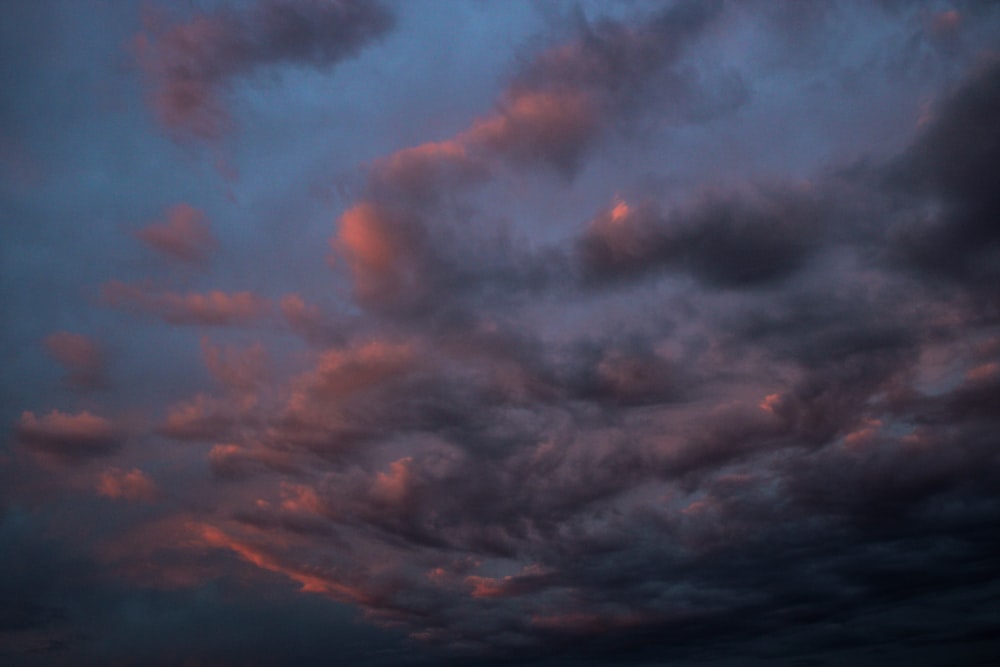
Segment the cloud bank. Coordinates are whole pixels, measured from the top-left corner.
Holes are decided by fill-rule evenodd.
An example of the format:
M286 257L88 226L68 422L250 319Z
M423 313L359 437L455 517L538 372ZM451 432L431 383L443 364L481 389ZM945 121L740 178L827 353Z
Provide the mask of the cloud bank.
M32 378L24 407L11 416L0 529L17 546L0 559L12 575L0 579L2 656L20 664L102 663L326 664L337 656L361 665L500 664L991 664L1000 654L997 635L1000 391L1000 204L992 176L1000 159L1000 65L992 38L1000 13L982 6L769 5L759 13L732 3L677 2L590 10L552 4L530 10L532 32L506 60L498 88L479 111L465 117L427 100L355 116L359 144L392 147L372 158L342 157L357 178L331 196L267 174L205 206L180 191L160 221L135 232L146 246L175 261L150 266L115 259L87 277L95 298L59 322L113 322L105 341L46 320L44 350L66 370L70 392ZM381 77L402 76L430 46L410 51L400 41L446 31L422 4L393 15L377 3L306 1L223 6L168 25L154 22L138 51L163 122L194 137L216 138L228 122L226 89L270 66L333 67L385 36ZM113 392L78 391L107 376L102 349L117 350ZM465 65L442 58L432 64L458 77ZM466 6L492 19L514 8ZM427 141L397 145L404 125Z

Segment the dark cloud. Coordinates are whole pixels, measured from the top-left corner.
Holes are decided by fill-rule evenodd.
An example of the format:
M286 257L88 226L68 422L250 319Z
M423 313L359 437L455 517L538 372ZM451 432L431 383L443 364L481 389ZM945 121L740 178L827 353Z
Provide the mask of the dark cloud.
M841 161L826 143L856 130L843 117L821 132L833 93L819 91L839 77L857 42L895 45L881 9L777 6L759 23L733 4L678 2L644 16L633 3L608 9L616 18L577 18L564 42L521 57L491 110L417 128L429 142L394 151L399 134L385 139L387 157L367 160L360 189L293 215L246 190L231 195L249 248L289 261L279 270L243 277L255 291L227 292L206 284L226 271L225 259L150 287L134 264L119 280L101 277L105 303L154 316L122 326L132 337L160 331L120 366L128 387L97 413L92 394L43 395L79 403L76 411L24 412L13 422L11 451L0 450L4 536L16 546L0 554L0 631L11 639L0 657L16 663L250 664L583 664L991 664L999 654L997 500L1000 343L992 277L996 196L990 186L998 67L989 60L960 80L933 79L927 89L949 90L919 125ZM168 97L191 86L196 104L174 118L180 128L208 137L219 129L210 107L226 86L268 64L332 65L388 29L376 5L318 3L256 5L245 14L224 9L166 30L147 44ZM858 90L835 89L885 125L916 122L918 89L898 105L864 90L885 82L862 71ZM145 240L161 250L206 248L187 210ZM90 363L93 342L60 333L49 352L71 372ZM772 150L792 144L813 156L773 170ZM780 53L810 56L774 69L772 46L753 46L778 32ZM976 36L962 34L939 57L962 63ZM296 235L310 245L309 263L280 249ZM933 8L925 19L945 37L954 21ZM636 151L646 121L669 129ZM375 70L393 82L401 64L389 58ZM191 329L169 325L220 326L198 342ZM417 124L408 107L392 123Z
M816 241L821 220L820 208L807 193L762 191L749 195L710 193L686 210L664 213L653 203L645 203L633 209L625 202L620 201L596 219L579 242L578 251L585 281L598 283L631 278L666 269L687 271L704 284L721 287L750 287L780 280L789 276L804 263Z
M121 446L120 434L110 420L86 411L75 413L66 413L55 409L38 417L32 411L25 411L21 416L16 429L16 438L29 450L64 461L77 461L110 455Z
M996 222L1000 209L1000 195L991 176L1000 157L1000 123L997 119L1000 108L1000 64L993 58L976 72L950 97L942 101L916 141L890 168L890 181L915 199L908 219L895 230L894 247L908 263L935 276L947 277L976 285L996 294L991 288L1000 278L1000 229Z

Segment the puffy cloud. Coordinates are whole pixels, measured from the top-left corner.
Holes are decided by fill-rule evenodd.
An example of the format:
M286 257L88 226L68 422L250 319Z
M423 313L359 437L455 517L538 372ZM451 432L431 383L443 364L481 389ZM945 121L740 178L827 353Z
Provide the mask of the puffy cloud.
M137 231L136 236L153 249L181 262L196 263L204 262L217 245L217 240L212 234L203 212L184 203L180 203L168 209L165 215L165 221L154 223Z
M570 42L541 53L526 64L497 101L496 109L450 139L405 149L375 163L362 199L340 217L332 245L335 252L348 261L358 298L367 305L408 315L459 308L470 292L489 293L489 284L520 282L527 290L550 281L562 268L559 253L515 259L507 251L510 241L493 231L485 237L469 224L454 225L443 232L439 221L454 217L441 194L469 189L484 182L501 165L551 168L571 178L581 167L585 156L601 137L624 127L643 105L639 101L666 80L685 78L672 70L685 46L694 41L711 23L719 8L716 4L682 2L633 27L608 19L591 26L584 21ZM675 86L667 106L678 109L705 102L698 84L681 90ZM491 246L500 250L485 251L472 262L467 256L469 247L485 248Z
M420 236L419 224L409 221L414 215L394 211L374 203L362 202L345 212L340 218L338 231L331 243L334 249L348 260L358 298L367 301L389 301L401 293L407 293L411 298L420 299L413 292L425 287L420 262L427 256L419 250L424 241Z
M77 461L110 455L121 446L120 433L109 420L86 411L75 413L67 413L52 409L49 413L39 416L30 411L23 412L16 427L16 434L19 441L30 450L66 461Z
M113 467L101 473L96 488L98 495L117 500L124 500L132 502L151 502L155 500L157 495L157 487L154 481L144 472L136 468L127 471L120 468Z
M248 291L230 293L214 290L205 294L195 293L179 294L171 292L159 292L138 286L112 281L102 287L103 298L109 305L132 308L158 316L170 324L213 326L222 326L247 323L260 317L267 312L269 305L265 299Z
M220 7L212 13L197 15L185 23L166 25L155 19L150 22L149 32L138 35L136 46L139 59L153 87L151 103L161 121L170 129L200 138L215 138L230 126L230 119L219 94L236 80L252 75L262 67L284 64L329 68L358 54L363 48L389 31L395 21L382 5L372 1L344 0L308 0L302 3L283 0L262 0L249 8Z
M90 389L104 386L107 382L105 357L99 345L84 335L61 331L47 336L43 341L47 352L67 371L66 379L71 386L79 388Z

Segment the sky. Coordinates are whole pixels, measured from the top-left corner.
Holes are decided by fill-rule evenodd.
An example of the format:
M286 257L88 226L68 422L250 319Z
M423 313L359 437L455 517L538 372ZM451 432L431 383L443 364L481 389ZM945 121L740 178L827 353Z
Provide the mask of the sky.
M44 0L0 3L0 662L6 665L504 665L749 666L994 665L1000 662L1000 52L1000 5L987 2L815 1L147 0Z

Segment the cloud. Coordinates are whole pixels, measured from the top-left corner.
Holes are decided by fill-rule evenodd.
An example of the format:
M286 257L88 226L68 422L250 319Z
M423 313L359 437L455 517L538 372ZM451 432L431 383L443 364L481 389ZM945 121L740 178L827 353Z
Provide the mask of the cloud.
M507 294L515 281L528 291L551 280L562 270L560 253L518 258L502 230L491 229L485 237L463 219L444 225L457 217L444 194L468 190L488 182L501 167L551 169L571 179L600 139L626 127L651 104L652 92L666 81L672 82L665 106L678 111L706 105L701 84L677 85L685 76L673 69L684 49L705 31L720 10L717 4L682 2L633 25L607 19L592 25L582 20L572 40L541 53L524 64L498 100L493 111L448 139L402 150L374 163L363 197L341 216L331 245L336 255L347 261L359 301L371 307L398 314L461 311L464 301L491 294L491 286L503 284ZM470 261L468 249L489 247ZM685 122L702 122L713 114L704 113Z
M279 306L282 314L289 327L296 333L308 341L321 346L328 345L338 342L342 339L343 333L332 318L326 315L318 306L308 303L299 294L286 294L280 299Z
M264 218L279 210L319 265L297 264L267 277L279 299L191 284L180 292L136 282L104 284L105 303L152 316L142 326L142 385L111 397L101 413L157 415L122 457L120 425L88 412L23 413L14 423L15 448L0 469L0 532L52 533L51 554L75 554L90 565L82 584L61 558L0 577L0 597L10 589L15 614L0 614L0 629L64 638L70 662L327 663L341 648L329 632L377 625L407 638L413 664L976 664L998 656L996 625L1000 458L1000 321L994 277L996 197L991 187L998 71L990 58L947 87L921 121L921 95L946 79L900 85L882 80L885 60L905 52L892 39L938 22L938 10L896 8L904 28L888 23L881 9L775 6L762 18L733 3L678 3L640 14L642 2L601 9L619 17L563 23L568 39L520 58L492 108L451 134L370 161L355 197L332 210L277 207L282 195L245 186ZM210 100L266 63L310 60L272 44L270 60L231 55L224 35L208 51L225 71L201 75ZM71 373L91 362L90 340L60 333L45 345ZM220 10L177 31L258 30L253 11ZM187 351L204 368L183 364L165 340L173 324L216 326ZM339 216L329 246L335 277L325 276L310 223ZM373 640L350 663L400 664L400 654ZM892 138L883 143L861 141L847 117L856 112ZM283 261L298 258L275 226L263 236ZM963 13L954 47L965 54L977 23ZM777 50L809 61L776 63L768 38L787 39ZM24 538L0 562L30 563ZM183 646L162 650L161 636L185 636ZM43 454L77 466L33 466Z
M213 464L231 480L262 480L274 472L254 446L299 463L296 501L247 512L248 525L283 535L265 550L227 532L208 541L310 591L355 603L374 621L400 625L421 640L462 651L537 657L555 642L573 640L568 654L595 662L628 646L639 658L662 657L662 636L669 633L680 656L710 644L737 652L764 637L806 645L814 635L838 649L878 644L876 633L853 638L818 621L855 625L875 599L922 609L969 581L986 576L981 557L997 547L981 530L997 518L988 480L997 473L991 450L997 386L996 345L967 346L970 328L985 339L997 320L962 298L982 287L959 281L942 292L922 289L909 268L890 261L896 225L908 224L908 209L887 206L909 187L915 196L988 203L990 195L935 174L917 180L914 153L929 141L925 130L897 157L857 170L824 170L811 183L710 188L680 204L616 201L590 223L571 251L581 282L547 285L542 318L512 309L504 318L458 321L407 320L408 338L358 340L317 353L312 369L289 382L281 408L265 418L267 438L214 451ZM407 190L395 200L362 201L345 214L335 246L351 256L362 303L429 286L443 248L427 240L440 230L400 217ZM344 551L330 548L322 568L295 541L323 533L322 525L380 563L342 570ZM947 348L953 377L940 387L923 384L931 349ZM575 308L596 310L595 318L540 334L539 320L548 323ZM616 286L616 317L603 317L602 292L593 287ZM416 217L439 205L426 197L409 212ZM448 177L427 187L467 187L464 179ZM954 93L958 101L982 83L974 77ZM907 633L921 625L916 615L903 615ZM462 165L462 154L448 150L441 159ZM912 572L928 575L918 586Z
M384 35L393 27L394 17L380 4L373 1L347 0L307 0L301 3L282 0L262 0L247 8L220 7L211 13L197 15L185 23L166 25L155 19L151 21L147 32L136 37L136 50L139 60L152 86L151 103L160 120L169 130L203 139L216 138L229 128L231 119L220 96L236 81L253 76L264 67L288 65L328 69L345 60L355 57L363 48Z
M205 294L195 293L179 294L171 292L157 292L138 286L112 281L103 285L102 294L105 302L113 306L139 310L159 317L168 323L181 325L222 326L248 323L263 316L269 310L269 304L264 298L247 291L230 293L214 290Z
M70 386L83 389L91 389L105 386L107 382L105 357L98 344L84 335L61 331L47 336L43 342L47 352L67 371L66 380Z
M645 203L633 208L622 200L596 218L577 244L584 280L598 283L637 277L668 269L686 271L706 285L721 287L750 287L784 279L804 264L815 243L821 217L819 205L806 193L788 189L769 191L764 189L749 194L710 192L686 209L663 214L654 203Z
M244 348L232 346L220 346L212 345L207 338L202 338L202 351L206 366L214 379L224 386L238 393L248 393L260 387L267 380L267 356L264 348L259 342Z
M910 221L900 224L895 231L895 249L903 259L916 268L930 274L983 286L992 285L1000 276L1000 238L994 221L1000 209L1000 198L989 176L1000 155L1000 122L996 121L1000 103L1000 63L993 57L975 72L953 95L942 101L934 118L924 128L916 142L903 153L890 168L889 180L915 199Z
M77 461L110 455L121 446L120 433L109 420L86 411L75 413L65 413L58 410L52 410L47 414L37 416L31 411L23 412L16 427L16 435L19 441L30 450L65 461Z
M239 420L239 409L229 401L200 394L193 398L171 406L159 429L161 433L173 439L193 441L221 441L226 439Z
M421 289L424 284L421 262L427 257L420 249L423 243L420 233L420 223L409 221L414 215L392 210L374 203L362 202L345 212L340 218L337 234L331 241L332 247L348 260L358 298L365 301L389 301L401 292L411 294Z
M167 210L165 221L152 224L137 231L136 236L153 249L178 261L194 264L203 263L218 244L217 239L212 234L203 212L181 202Z
M514 91L509 91L500 103L497 114L478 121L463 137L468 143L504 157L517 164L533 165L548 164L565 173L572 174L578 169L583 155L597 136L600 125L596 110L586 95L576 91Z
M98 495L117 500L123 500L133 502L152 502L156 499L158 491L155 483L147 474L136 468L126 471L120 468L112 467L101 473L96 488Z

